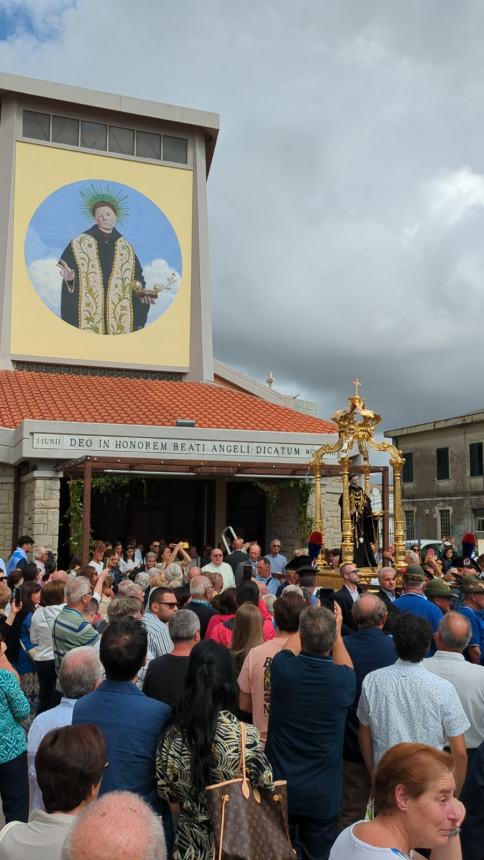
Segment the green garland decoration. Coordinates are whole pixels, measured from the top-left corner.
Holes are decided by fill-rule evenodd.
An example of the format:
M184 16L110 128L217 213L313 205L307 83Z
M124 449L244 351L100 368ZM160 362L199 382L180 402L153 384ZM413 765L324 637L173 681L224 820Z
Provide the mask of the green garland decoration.
M68 483L69 489L69 504L65 516L69 524L69 543L71 554L79 554L82 548L83 493L83 480L79 478L71 478ZM101 496L106 500L116 494L120 495L126 499L130 496L134 483L141 485L145 502L147 498L147 489L146 480L142 478L133 478L118 476L102 476L92 477L92 492Z

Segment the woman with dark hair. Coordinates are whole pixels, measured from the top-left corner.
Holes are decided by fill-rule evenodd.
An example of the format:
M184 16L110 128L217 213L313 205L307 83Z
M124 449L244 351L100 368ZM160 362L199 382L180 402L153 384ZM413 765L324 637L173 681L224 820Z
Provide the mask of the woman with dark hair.
M443 570L446 574L450 568L456 565L457 557L454 548L451 544L450 546L445 546L442 555Z
M56 676L52 637L52 630L55 620L65 604L65 584L61 581L54 581L46 584L42 589L40 596L40 605L31 618L30 639L35 644L34 655L35 668L38 676L39 690L39 699L37 711L37 715L51 708L57 703L55 691L57 676Z
M119 568L123 574L128 574L136 573L142 565L140 563L136 558L136 545L128 543L126 550L120 558L118 564Z
M156 775L159 795L170 803L173 812L179 816L172 860L186 860L191 857L200 860L212 860L214 853L214 840L205 791L206 786L240 776L241 741L240 724L233 712L237 702L237 684L229 650L209 640L204 640L194 646L190 655L184 693L180 700L171 725L160 742L156 763ZM251 785L259 787L272 785L272 770L261 745L258 731L253 726L247 725L246 765Z
M465 815L465 807L455 796L454 762L451 755L424 744L414 743L400 743L389 749L381 759L374 777L373 795L376 815L373 821L356 823L343 830L332 847L329 860L411 860L424 860L416 848L431 849L430 860L463 860L459 835L460 827Z
M34 582L24 582L21 589L21 608L14 620L8 640L8 646L7 657L18 672L21 687L31 705L31 720L35 715L39 690L38 678L34 661L35 646L30 637L31 626L33 615L39 604L42 590L40 585Z

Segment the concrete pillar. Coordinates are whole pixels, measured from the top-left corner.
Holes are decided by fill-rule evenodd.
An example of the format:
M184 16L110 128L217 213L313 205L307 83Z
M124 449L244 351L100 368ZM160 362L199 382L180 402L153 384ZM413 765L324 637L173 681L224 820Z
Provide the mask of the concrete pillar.
M14 467L9 465L0 465L0 556L6 560L11 554L12 544L13 513L14 507ZM15 541L17 536L13 536Z
M38 470L28 474L21 479L19 530L19 534L30 534L34 539L36 544L44 545L56 554L58 550L59 528L60 480L59 473L46 470Z

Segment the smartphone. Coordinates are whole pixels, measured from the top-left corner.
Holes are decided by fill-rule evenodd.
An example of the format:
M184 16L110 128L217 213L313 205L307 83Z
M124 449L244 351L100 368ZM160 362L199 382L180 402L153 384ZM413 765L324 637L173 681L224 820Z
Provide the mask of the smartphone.
M14 592L14 602L17 607L21 604L22 600L21 601L22 595L22 591L21 587L15 587Z
M250 580L252 579L253 573L253 569L251 564L244 564L242 569L243 573L242 577L243 581Z
M334 610L334 589L330 588L319 588L317 594L319 600L322 607L329 609L332 613Z

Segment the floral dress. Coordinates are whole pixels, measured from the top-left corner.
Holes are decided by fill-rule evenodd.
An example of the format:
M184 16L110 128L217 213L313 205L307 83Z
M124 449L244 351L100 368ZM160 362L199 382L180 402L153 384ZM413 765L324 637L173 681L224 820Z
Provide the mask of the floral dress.
M179 803L181 809L172 860L212 860L214 852L214 842L210 817L205 791L198 795L192 785L189 749L176 726L172 726L161 740L157 753L156 776L159 795L167 801ZM239 723L236 717L228 711L220 711L212 746L213 767L212 772L212 784L235 778L240 775L241 738ZM272 770L263 750L257 729L251 725L247 725L246 766L251 786L263 787L272 785Z

